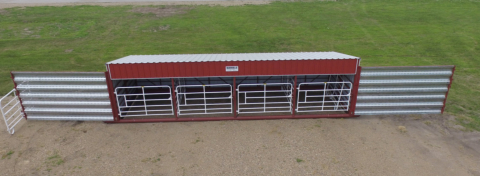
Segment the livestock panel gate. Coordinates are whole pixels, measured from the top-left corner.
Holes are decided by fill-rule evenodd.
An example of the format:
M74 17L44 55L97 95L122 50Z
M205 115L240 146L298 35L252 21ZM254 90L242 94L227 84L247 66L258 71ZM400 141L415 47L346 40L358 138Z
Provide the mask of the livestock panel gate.
M191 121L308 118L343 118L364 115L405 114L438 114L443 113L447 96L452 81L455 66L389 67L360 67L360 57L334 52L298 52L296 53L255 53L219 54L140 55L129 56L106 63L107 72L11 72L15 87L6 97L0 99L0 108L9 132L13 134L13 128L21 119L34 120L62 120L103 121L109 123Z

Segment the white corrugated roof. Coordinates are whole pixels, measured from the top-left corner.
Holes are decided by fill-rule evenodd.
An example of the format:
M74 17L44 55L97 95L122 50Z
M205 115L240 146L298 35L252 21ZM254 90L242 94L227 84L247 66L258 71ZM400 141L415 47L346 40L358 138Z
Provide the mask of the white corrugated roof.
M121 64L144 63L160 63L183 62L198 62L233 61L255 61L278 60L314 60L337 59L361 59L358 57L349 55L336 52L292 52L290 53L242 53L220 54L185 54L163 55L133 55L121 58L107 63L108 64Z

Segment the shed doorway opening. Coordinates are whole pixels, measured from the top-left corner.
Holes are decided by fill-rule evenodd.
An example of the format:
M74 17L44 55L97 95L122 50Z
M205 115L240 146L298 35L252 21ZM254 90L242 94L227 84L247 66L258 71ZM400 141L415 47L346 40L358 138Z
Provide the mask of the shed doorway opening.
M297 88L298 92L296 108L296 112L301 113L328 112L331 113L336 111L341 112L345 112L349 110L353 78L353 75L321 75L317 76L298 76L298 84Z
M183 78L175 79L175 88L178 117L183 118L204 117L201 115L209 115L205 117L226 116L231 116L226 114L233 114L233 98L232 94L233 90L232 83L233 85L233 77L205 77L201 78Z
M292 113L293 76L260 76L258 77L240 77L236 79L240 81L237 87L237 95L238 99L237 106L237 112L239 115L244 114L255 114L264 115L267 113L275 113L283 115L287 115Z
M115 93L118 106L119 114L121 118L169 118L174 118L174 112L172 94L171 84L169 84L170 79L139 79L137 80L115 80Z

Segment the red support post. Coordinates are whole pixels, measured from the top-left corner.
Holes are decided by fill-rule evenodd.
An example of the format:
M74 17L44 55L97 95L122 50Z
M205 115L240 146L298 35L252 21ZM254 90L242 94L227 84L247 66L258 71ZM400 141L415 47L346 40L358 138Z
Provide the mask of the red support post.
M11 72L10 71L11 77L11 78L14 84L14 88L17 96L20 102L20 104L22 108L22 112L24 116L24 117L27 121L27 114L25 112L25 108L24 108L22 100L20 96L20 92L18 91L16 82L15 82L13 73Z
M172 86L171 88L173 101L173 105L174 109L173 109L175 116L175 120L178 120L178 115L176 109L177 111L177 106L176 108L177 104L175 103L177 103L176 99L175 86L174 80L175 79L171 78L171 82Z
M108 71L106 71L105 74L106 82L109 95L110 103L112 110L112 114L114 118L114 121L116 121L120 120L118 108L116 100L115 89L114 91L113 83L110 77L110 75Z
M452 73L450 77L450 82L448 86L447 92L445 94L445 98L443 104L443 108L442 106L441 113L443 114L446 104L447 97L453 81L453 77L455 70L456 66L454 66L452 70Z
M356 103L357 101L358 91L360 79L360 76L362 67L360 66L358 66L357 69L357 71L354 78L354 83L352 88L351 97L350 105L350 109L348 113L352 116L356 115L355 114Z
M233 117L236 118L237 118L236 105L236 77L233 77L233 108L232 106L233 112Z
M297 76L294 76L293 92L292 99L292 117L295 117L296 99L297 81Z

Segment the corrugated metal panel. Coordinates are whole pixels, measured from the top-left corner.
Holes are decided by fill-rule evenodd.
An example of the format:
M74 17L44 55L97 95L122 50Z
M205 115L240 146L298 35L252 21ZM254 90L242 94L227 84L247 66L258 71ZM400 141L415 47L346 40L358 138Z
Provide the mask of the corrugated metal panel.
M355 115L374 115L397 114L437 114L441 113L444 106L444 101L451 81L450 77L453 73L453 66L424 66L420 67L363 67L361 72L360 85L359 84Z
M109 106L110 104L109 102L101 101L23 101L22 104L25 105L67 105L86 106L95 106L100 105Z
M18 85L17 88L19 90L106 90L108 86L104 85Z
M405 109L403 110L357 110L355 111L355 115L385 115L389 114L393 115L398 114L440 114L442 110L438 109L429 109L425 110L409 109Z
M423 84L421 85L428 84L449 84L450 82L450 80L446 78L444 79L387 79L371 80L365 79L367 80L360 80L360 84L365 85L378 85L397 84Z
M43 108L45 107L39 108L28 107L24 109L26 113L39 112L49 112L54 113L58 112L65 113L78 113L76 112L83 113L111 113L113 109L109 108Z
M357 102L356 107L400 107L419 106L432 106L441 107L443 106L443 102L441 101L437 102L410 102L392 103L391 102L385 103L358 103Z
M232 76L250 76L273 75L296 75L341 74L355 74L358 61L357 59L339 59L335 60L292 60L270 61L252 61L244 62L240 61L218 62L203 62L167 63L158 63L122 64L112 64L108 65L110 73L112 79L131 79L154 78L160 78L164 77L168 78L175 77L209 77ZM238 71L226 72L226 66L238 66Z
M110 105L109 95L106 84L105 73L99 72L13 72L14 78L17 88L20 92L19 96L22 100L22 103L25 108L25 113L28 120L60 120L105 121L113 121L112 109Z
M386 95L367 95L363 94L365 95L359 95L357 96L357 100L390 100L409 99L421 99L425 100L426 99L445 99L445 94L427 95Z
M100 93L96 92L85 93L69 92L33 92L35 93L27 92L23 92L22 94L22 98L67 98L80 99L84 98L91 99L108 99L110 94L101 92Z
M174 62L172 63L185 62L220 62L243 61L270 61L293 60L319 60L342 59L360 59L358 57L336 52L295 52L291 53L241 53L219 54L187 54L165 55L133 55L118 59L107 63L108 64L123 64L146 63L167 63Z
M109 115L105 115L101 116L97 115L89 115L79 116L81 115L74 116L70 116L52 115L44 116L46 115L33 115L28 117L29 120L57 120L76 121L111 121L112 119L113 118Z
M360 86L358 90L359 93L391 93L410 92L445 92L449 89L448 88L447 86L436 86L424 87L420 87L415 85L409 86L401 86L381 87L365 87L360 84Z
M378 76L411 76L409 75L416 76L447 76L452 74L452 72L451 70L443 71L442 70L436 71L410 71L406 70L408 71L385 71L371 72L367 72L361 73L362 78L363 77Z
M105 82L106 78L101 76L97 74L93 74L89 72L72 72L64 73L61 75L52 74L48 72L16 72L16 76L14 81L19 82L25 81L34 82L38 81L41 82L58 82L56 81L65 82L73 81L76 82Z

